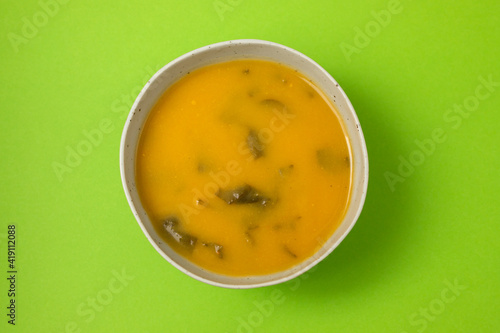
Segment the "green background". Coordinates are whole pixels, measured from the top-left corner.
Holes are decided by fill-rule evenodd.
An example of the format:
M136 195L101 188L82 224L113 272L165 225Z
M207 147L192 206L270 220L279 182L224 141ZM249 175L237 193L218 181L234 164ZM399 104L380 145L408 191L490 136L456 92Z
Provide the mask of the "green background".
M39 332L439 332L500 332L499 179L500 63L500 2L495 0L419 1L272 1L268 0L172 1L67 1L0 1L0 72L1 138L0 307L0 331ZM156 70L182 54L211 43L240 38L265 39L292 47L316 60L342 85L357 112L365 135L370 161L369 189L363 213L345 241L312 272L282 285L250 290L231 290L206 285L185 275L166 262L147 241L129 209L122 188L119 169L119 142L126 116L141 87ZM7 324L7 225L16 225L16 327ZM85 153L66 161L72 150Z

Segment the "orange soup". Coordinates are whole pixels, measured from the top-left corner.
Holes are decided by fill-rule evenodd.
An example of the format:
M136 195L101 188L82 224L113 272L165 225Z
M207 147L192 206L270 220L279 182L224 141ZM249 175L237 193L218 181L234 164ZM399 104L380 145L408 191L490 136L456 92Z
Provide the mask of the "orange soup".
M217 273L234 276L264 275L288 269L312 256L334 232L343 219L350 198L352 165L349 142L341 121L333 105L309 79L292 69L274 62L259 60L236 60L204 67L188 74L168 89L152 110L141 133L136 162L136 182L141 200L156 229L166 242L180 254L204 269Z

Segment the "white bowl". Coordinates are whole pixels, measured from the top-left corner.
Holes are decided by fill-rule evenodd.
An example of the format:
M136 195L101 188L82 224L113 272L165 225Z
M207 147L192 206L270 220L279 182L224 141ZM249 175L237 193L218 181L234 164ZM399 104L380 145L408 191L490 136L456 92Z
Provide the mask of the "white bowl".
M326 71L310 58L286 46L266 41L246 39L223 42L203 47L181 56L160 69L146 84L133 104L122 134L120 152L120 166L122 182L129 205L138 223L153 246L164 258L181 271L198 280L216 286L231 288L250 288L273 285L289 280L305 272L322 260L335 249L351 230L360 214L364 203L368 182L368 159L366 147L360 124L355 112L348 98L337 82ZM350 141L353 163L353 177L351 197L348 208L341 224L320 250L307 260L285 271L267 275L242 277L235 277L218 274L202 269L177 253L163 241L156 231L140 200L135 181L136 152L141 131L150 111L165 91L165 90L189 72L206 65L243 58L260 59L274 61L296 69L314 82L328 97L335 105L339 113Z

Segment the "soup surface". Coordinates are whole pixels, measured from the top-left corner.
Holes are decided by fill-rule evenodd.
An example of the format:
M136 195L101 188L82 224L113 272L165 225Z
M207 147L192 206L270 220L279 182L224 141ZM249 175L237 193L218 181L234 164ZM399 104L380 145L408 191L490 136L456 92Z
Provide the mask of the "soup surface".
M141 133L136 160L136 183L142 203L155 227L164 240L180 254L206 270L231 276L260 275L286 270L312 256L333 233L342 221L350 198L352 164L348 139L334 106L313 83L295 70L273 62L258 60L237 60L204 67L188 74L168 89L152 110Z

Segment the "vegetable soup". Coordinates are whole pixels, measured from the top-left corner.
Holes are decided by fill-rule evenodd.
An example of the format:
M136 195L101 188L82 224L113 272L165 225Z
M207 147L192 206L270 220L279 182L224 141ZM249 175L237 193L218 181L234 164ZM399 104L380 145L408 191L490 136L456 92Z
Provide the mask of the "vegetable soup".
M313 255L330 238L342 221L349 202L352 177L352 160L348 138L335 107L311 81L295 70L277 63L263 60L236 60L207 66L188 73L167 90L152 110L141 132L136 161L136 184L143 206L159 234L177 252L202 268L216 273L234 276L265 275L285 270L302 262Z

